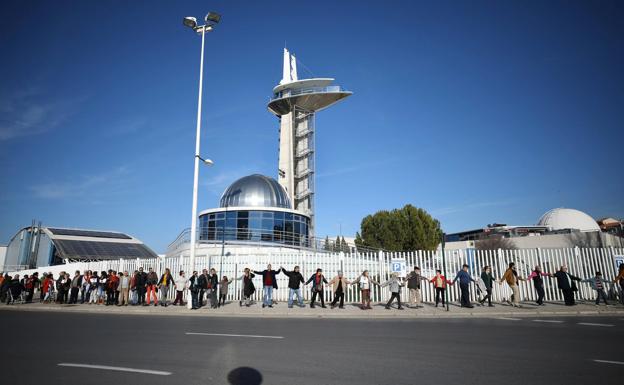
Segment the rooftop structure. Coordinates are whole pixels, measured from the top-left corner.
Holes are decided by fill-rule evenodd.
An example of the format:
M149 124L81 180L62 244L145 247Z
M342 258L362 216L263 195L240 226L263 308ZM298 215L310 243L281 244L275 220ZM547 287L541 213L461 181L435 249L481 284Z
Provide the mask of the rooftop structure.
M34 224L22 229L9 241L4 264L5 269L31 268L61 264L66 260L73 261L89 261L125 258L154 258L158 256L139 240L129 235L119 232L51 227L44 227Z
M600 228L596 221L589 215L579 210L567 208L555 208L545 213L538 221L538 225L547 227L553 230L574 229L585 232L590 231L600 231Z
M353 92L346 91L339 86L331 84L335 79L327 78L298 79L296 57L284 48L283 76L281 81L273 90L273 95L268 105L268 110L280 118L278 177L279 184L283 186L293 203L293 209L305 213L310 219L310 235L314 235L314 180L315 168L314 164L315 150L314 143L315 127L314 120L316 112L326 108L351 95Z

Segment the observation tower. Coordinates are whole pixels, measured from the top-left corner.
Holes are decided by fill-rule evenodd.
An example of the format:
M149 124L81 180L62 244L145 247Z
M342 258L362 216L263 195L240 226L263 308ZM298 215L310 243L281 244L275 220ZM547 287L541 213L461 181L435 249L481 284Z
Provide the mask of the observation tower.
M315 168L314 164L315 152L314 142L315 128L315 113L332 105L353 94L337 85L332 85L334 78L324 78L298 79L296 58L285 47L283 61L283 77L279 84L273 90L273 95L268 105L268 109L280 119L278 182L286 191L289 195L294 209L303 213L310 217L310 236L314 236L314 182Z

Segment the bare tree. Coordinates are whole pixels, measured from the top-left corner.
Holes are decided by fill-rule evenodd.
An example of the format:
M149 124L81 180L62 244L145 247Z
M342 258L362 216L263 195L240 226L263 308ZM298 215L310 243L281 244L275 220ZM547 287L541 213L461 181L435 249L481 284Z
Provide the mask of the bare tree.
M475 248L479 250L485 250L512 249L516 249L515 244L511 240L500 235L493 235L486 238L475 241Z

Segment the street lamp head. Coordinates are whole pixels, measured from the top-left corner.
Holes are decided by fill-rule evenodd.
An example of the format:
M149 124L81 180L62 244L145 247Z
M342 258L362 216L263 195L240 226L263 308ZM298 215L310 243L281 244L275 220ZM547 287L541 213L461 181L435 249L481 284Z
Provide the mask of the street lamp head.
M202 160L206 165L210 166L214 165L214 162L210 159L202 159Z
M183 21L183 25L184 25L192 29L195 29L197 26L197 19L194 17L184 17Z
M221 18L221 15L217 13L213 12L209 12L205 17L205 21L208 26L213 26L219 23Z

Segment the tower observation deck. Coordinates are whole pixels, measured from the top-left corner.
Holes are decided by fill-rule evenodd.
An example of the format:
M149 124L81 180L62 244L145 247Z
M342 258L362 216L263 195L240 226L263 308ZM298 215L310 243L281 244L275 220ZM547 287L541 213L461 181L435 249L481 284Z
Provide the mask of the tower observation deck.
M278 182L285 188L293 203L293 208L306 214L311 218L310 236L314 236L314 186L315 168L314 164L315 152L314 142L315 128L315 113L353 94L336 85L332 85L334 78L316 78L299 80L297 74L296 57L284 48L283 77L279 84L273 90L273 95L268 105L269 111L279 117L280 123L278 177Z

